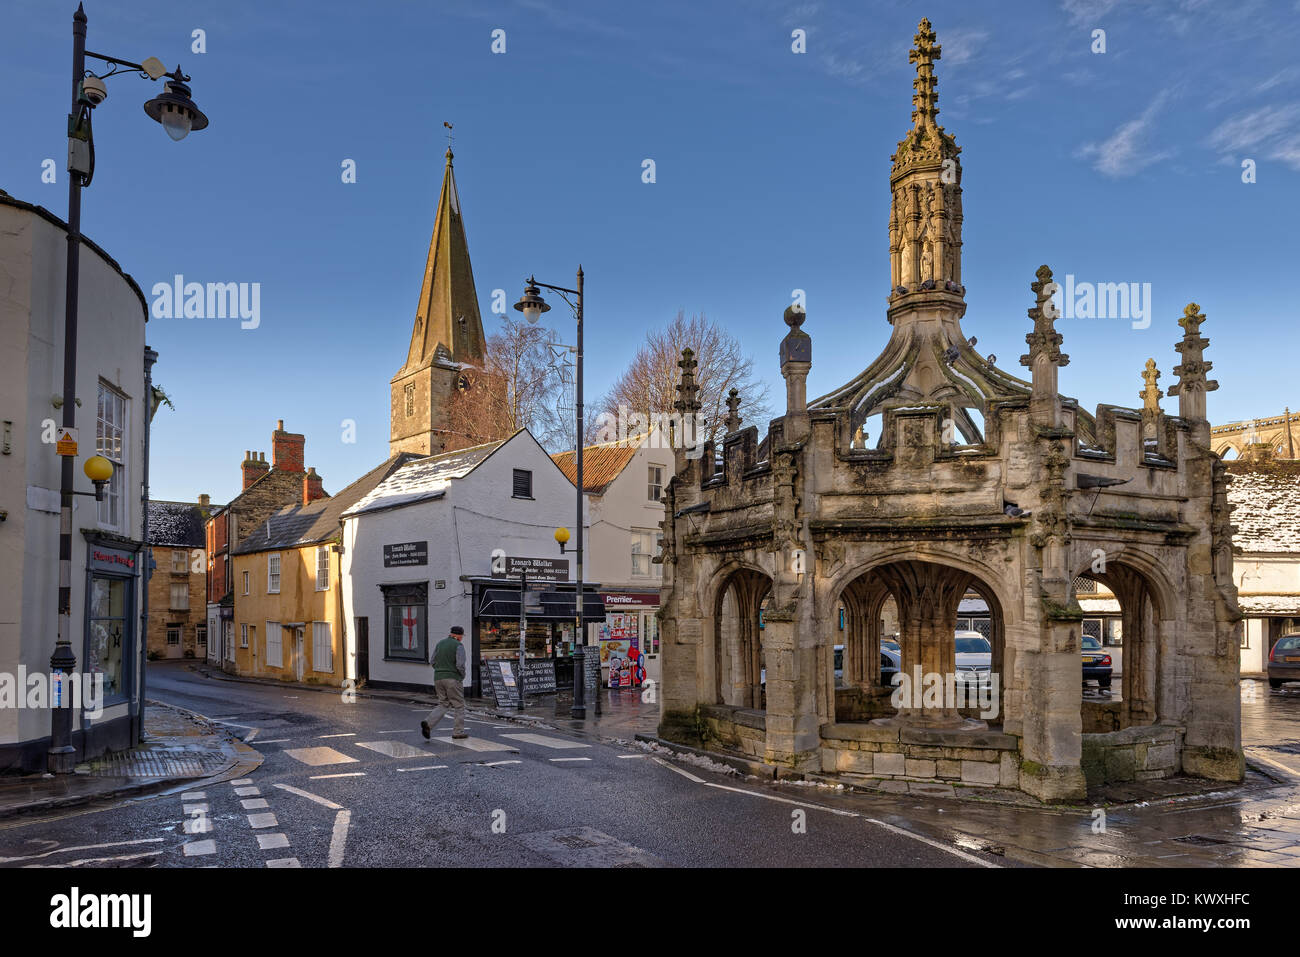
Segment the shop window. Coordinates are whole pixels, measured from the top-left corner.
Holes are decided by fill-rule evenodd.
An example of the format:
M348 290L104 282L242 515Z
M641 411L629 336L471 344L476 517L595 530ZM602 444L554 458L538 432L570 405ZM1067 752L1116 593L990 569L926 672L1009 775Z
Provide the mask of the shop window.
M101 525L116 530L122 530L125 522L125 504L123 496L126 441L125 437L127 399L105 383L99 382L96 422L96 452L114 464L113 473L105 489L103 500L97 503L98 520Z
M189 588L187 583L172 583L170 586L170 600L169 607L174 610L187 610L189 607Z
M322 546L316 549L316 591L325 591L329 589L330 567L330 547Z
M268 556L268 583L267 588L268 594L277 594L280 592L281 574L281 556L277 553Z
M662 501L664 468L661 466L652 466L648 466L648 500L658 502Z
M385 604L385 641L386 657L404 660L427 661L427 583L382 586Z
M168 625L166 631L166 642L168 646L179 646L181 638L181 626L177 625Z
M90 619L87 641L86 670L93 675L102 675L104 700L124 697L126 693L125 681L126 675L124 666L129 650L124 639L129 633L128 607L130 580L92 577L91 584Z
M533 498L533 474L531 470L517 469L513 469L513 497L518 498Z
M313 649L313 671L328 673L332 673L334 669L333 660L333 651L331 631L329 622L314 621L312 625Z

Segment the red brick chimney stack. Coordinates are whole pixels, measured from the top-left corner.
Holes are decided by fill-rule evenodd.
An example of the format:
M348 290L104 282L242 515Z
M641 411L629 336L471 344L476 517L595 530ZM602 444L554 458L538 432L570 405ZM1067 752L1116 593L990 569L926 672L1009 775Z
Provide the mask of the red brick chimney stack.
M316 472L315 468L311 466L303 476L303 504L306 505L315 500L326 497L322 484L322 479Z
M284 420L280 419L272 436L273 450L273 468L280 471L304 473L304 454L305 438L304 434L289 433L284 430Z
M241 465L243 480L242 489L247 489L264 474L269 470L263 454L259 460L258 453L246 450L245 457Z

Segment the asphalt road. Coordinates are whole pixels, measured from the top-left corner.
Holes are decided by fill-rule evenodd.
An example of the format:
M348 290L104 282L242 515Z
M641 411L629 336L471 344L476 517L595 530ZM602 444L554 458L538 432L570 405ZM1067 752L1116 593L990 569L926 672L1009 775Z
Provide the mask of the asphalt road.
M0 825L0 866L292 867L491 866L987 866L1007 863L882 820L830 793L761 784L633 749L609 746L557 731L497 721L470 720L468 740L452 743L449 716L426 742L418 728L424 710L407 703L360 697L346 704L341 695L208 679L186 669L152 669L149 696L222 721L266 757L249 777L40 819L15 818Z

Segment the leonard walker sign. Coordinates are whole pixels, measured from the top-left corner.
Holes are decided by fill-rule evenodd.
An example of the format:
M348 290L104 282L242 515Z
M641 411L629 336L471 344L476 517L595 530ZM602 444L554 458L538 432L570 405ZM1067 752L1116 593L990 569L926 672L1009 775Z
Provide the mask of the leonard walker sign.
M517 580L522 573L531 581L546 582L569 582L569 561L565 559L535 558L506 556L498 554L493 559L493 577L503 577Z
M428 561L428 541L423 541L405 543L389 544L383 545L383 559L384 567L393 567L427 565Z

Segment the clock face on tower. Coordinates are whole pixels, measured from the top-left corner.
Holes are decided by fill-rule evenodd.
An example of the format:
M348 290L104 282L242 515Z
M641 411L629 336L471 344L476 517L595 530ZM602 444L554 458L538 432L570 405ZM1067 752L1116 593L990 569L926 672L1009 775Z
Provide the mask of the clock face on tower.
M469 378L464 372L457 376L456 385L457 391L464 392L469 390L471 386L471 382Z

